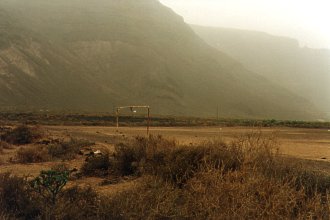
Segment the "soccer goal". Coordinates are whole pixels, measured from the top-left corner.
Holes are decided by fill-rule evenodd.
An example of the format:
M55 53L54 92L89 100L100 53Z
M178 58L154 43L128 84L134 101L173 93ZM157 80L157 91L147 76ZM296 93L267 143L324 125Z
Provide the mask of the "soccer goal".
M131 112L136 113L136 111L135 109L143 108L141 109L147 109L147 135L149 135L150 121L150 106L120 106L122 107L117 107L116 110L116 127L119 128L119 123L120 111L124 109L130 109Z

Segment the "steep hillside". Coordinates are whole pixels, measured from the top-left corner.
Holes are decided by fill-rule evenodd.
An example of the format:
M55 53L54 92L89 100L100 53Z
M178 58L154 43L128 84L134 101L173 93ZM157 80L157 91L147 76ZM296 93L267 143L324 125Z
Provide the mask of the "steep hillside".
M330 118L330 51L328 50L305 48L299 47L298 41L289 38L274 36L260 32L232 29L195 26L192 26L195 32L203 38L208 43L212 46L226 53L239 61L247 68L252 71L260 74L275 83L279 84L293 92L307 98L311 101L324 112L328 113L328 118Z
M31 0L27 1L15 0L0 0L0 103L3 108L30 109L45 108L59 110L92 111L112 111L114 106L132 104L150 104L154 113L161 114L210 116L216 115L216 107L220 106L220 115L226 117L282 118L291 119L314 119L321 116L309 102L249 71L233 59L204 43L178 15L155 0L100 0L96 1L78 0Z

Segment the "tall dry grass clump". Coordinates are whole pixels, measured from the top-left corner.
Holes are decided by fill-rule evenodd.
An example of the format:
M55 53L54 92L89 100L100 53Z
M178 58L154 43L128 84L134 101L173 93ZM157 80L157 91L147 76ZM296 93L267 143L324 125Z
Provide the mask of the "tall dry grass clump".
M183 184L199 170L205 168L222 168L226 170L237 170L243 164L243 149L237 145L227 145L220 141L205 142L205 143L195 146L178 146L174 140L165 139L160 136L150 136L149 138L139 137L135 138L132 142L117 145L116 150L113 156L112 164L112 168L118 175L144 175L142 174L154 175L172 183L179 185Z
M120 193L113 197L104 199L100 207L101 213L108 218L114 218L133 219L137 218L154 219L244 219L329 219L330 211L329 191L330 187L329 177L321 174L303 169L296 164L290 163L279 153L275 135L264 136L260 133L250 133L226 144L220 141L210 141L194 146L176 146L174 142L170 144L159 136L157 143L164 143L156 146L151 145L155 138L151 137L151 143L147 139L139 138L124 147L130 151L121 152L121 159L126 152L130 152L123 158L129 158L128 155L139 155L131 157L129 165L134 167L143 176L143 180L130 190ZM144 146L137 148L133 146Z

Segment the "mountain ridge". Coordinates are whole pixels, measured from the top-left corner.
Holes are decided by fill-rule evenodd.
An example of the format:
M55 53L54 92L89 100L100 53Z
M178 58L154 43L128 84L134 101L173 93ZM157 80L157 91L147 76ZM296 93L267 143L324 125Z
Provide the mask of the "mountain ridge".
M76 0L66 1L34 0L27 2L15 0L0 0L0 16L4 17L0 24L0 35L3 39L0 44L0 103L5 107L43 109L55 109L89 111L112 111L114 106L133 104L150 104L156 114L190 115L195 116L215 116L217 106L221 106L220 117L242 117L292 119L315 119L319 115L309 102L269 82L262 77L247 70L239 63L225 54L204 43L184 21L170 9L153 0L142 0L138 1L128 0L108 1L100 0L96 2Z
M262 32L227 28L207 27L192 25L192 27L199 36L206 42L213 47L226 53L243 64L247 68L265 77L269 80L280 85L294 93L302 95L311 101L323 111L328 113L328 118L330 118L330 89L328 85L330 84L330 50L326 49L317 49L300 46L297 40L291 38L273 35Z

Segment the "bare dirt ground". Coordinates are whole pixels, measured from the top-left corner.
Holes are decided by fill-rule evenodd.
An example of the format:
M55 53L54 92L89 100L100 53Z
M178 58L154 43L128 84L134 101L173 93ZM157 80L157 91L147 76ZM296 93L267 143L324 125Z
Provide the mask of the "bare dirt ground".
M330 174L330 131L323 129L278 128L261 128L239 127L226 127L222 128L216 127L154 127L150 129L150 134L155 135L161 135L167 138L174 138L179 143L188 145L216 138L229 141L250 132L260 132L266 135L273 134L278 138L280 152L289 157L301 159L304 161L304 165L311 167L326 173ZM114 150L114 145L127 137L142 136L146 135L146 128L142 127L122 127L118 129L114 127L86 126L42 126L41 128L54 138L72 137L80 139L85 139L96 143L92 149L108 149L110 152ZM16 148L12 149L6 150L0 156L0 173L7 172L22 176L37 176L41 170L48 170L56 164L66 163L69 167L79 169L83 163L85 158L82 155L71 161L60 161L30 164L25 164L9 163L10 158L15 156ZM98 191L102 193L115 193L128 187L136 181L131 179L123 180L116 184L102 185L103 178L86 178L75 180L73 184L86 185L90 185Z
M161 135L165 137L176 139L179 143L186 144L192 144L214 138L220 138L226 141L228 141L250 132L260 132L264 134L274 134L278 139L280 146L280 150L283 154L304 159L325 161L330 162L330 131L323 129L311 129L289 128L258 128L236 127L224 127L226 128L212 127L155 127L150 129L150 134L157 135ZM60 126L48 126L47 128L51 133L59 135L70 135L74 137L86 139L100 143L111 143L114 137L131 137L139 135L146 135L146 128L141 127L137 128L125 127L118 128L110 127Z

